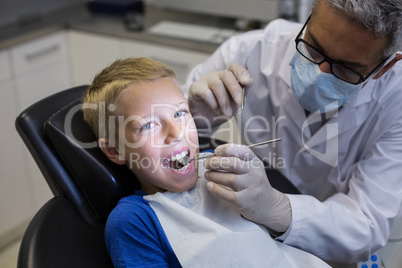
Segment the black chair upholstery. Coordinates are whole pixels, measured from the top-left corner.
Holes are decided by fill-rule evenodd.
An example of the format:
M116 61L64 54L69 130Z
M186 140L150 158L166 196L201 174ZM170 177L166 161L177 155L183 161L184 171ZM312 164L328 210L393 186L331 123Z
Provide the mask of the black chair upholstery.
M95 145L89 148L83 148L76 146L76 142L96 142L96 138L90 128L83 120L81 108L82 97L88 86L82 86L55 94L36 103L20 114L16 121L16 127L56 197L60 195L75 206L87 222L94 225L104 222L108 214L120 198L129 194L139 185L127 167L115 165L106 158ZM75 130L73 134L64 131L65 124ZM74 112L72 118L65 118Z
M74 151L73 137L62 134L65 120L61 115L68 113L72 107L79 105L87 86L81 86L61 92L46 98L34 104L21 113L16 120L16 128L35 160L51 189L55 197L46 203L33 218L24 234L21 244L18 259L18 267L113 267L107 253L103 234L105 217L102 210L97 210L100 196L96 197L89 195L85 192L85 184L80 181L86 174L73 171L66 159L73 156L80 160L81 167L95 168L92 174L97 177L96 166L98 162L96 156L84 158L86 154L91 155L93 149L86 149ZM116 182L112 190L119 189L119 194L127 194L135 188L135 178L128 183L128 178L122 182L116 179L119 169L125 167L116 165L108 170L102 175ZM82 115L78 111L71 123L81 133L80 138L94 138L93 134L82 121ZM68 149L64 150L66 156L59 153L61 145L55 146L56 142L62 142ZM119 198L116 193L113 200L107 199L109 203L116 203ZM94 184L93 188L98 189L103 185ZM110 210L112 205L107 206ZM64 139L57 135L64 136ZM69 146L67 141L71 142Z
M40 170L44 176L52 192L56 196L61 195L65 197L69 200L75 200L82 204L83 202L77 201L81 198L75 194L77 187L72 179L70 174L67 168L61 160L57 152L43 128L44 124L50 117L67 104L80 98L86 89L86 87L82 86L65 91L40 101L34 104L21 113L16 120L16 126L17 130L37 164Z
M46 203L33 218L24 234L20 249L18 260L18 267L38 267L42 268L51 267L113 267L107 252L104 240L104 228L107 217L118 201L123 197L132 194L134 190L139 188L139 183L131 171L125 166L116 165L107 159L97 146L95 134L83 120L82 108L82 97L86 90L87 86L80 86L57 93L34 104L21 113L16 120L16 128L40 169L55 197ZM281 190L286 192L297 193L297 189L292 186L280 173L267 169L269 178L274 180L273 185L279 184ZM212 149L223 142L204 137L199 137L200 149Z
M57 196L48 201L37 213L31 221L23 236L19 251L17 267L28 268L55 268L53 267L67 268L71 267L78 268L86 268L90 267L105 268L113 268L113 265L108 255L104 240L104 224L94 225L88 224L73 205L63 197Z
M96 224L105 222L109 214L121 197L126 196L133 193L135 189L139 189L139 184L135 177L128 167L117 165L110 161L101 151L97 145L97 138L87 124L83 121L82 104L81 97L65 106L50 118L44 125L45 132L50 139L53 145L75 182L90 208L88 211L83 211L83 215L89 223Z

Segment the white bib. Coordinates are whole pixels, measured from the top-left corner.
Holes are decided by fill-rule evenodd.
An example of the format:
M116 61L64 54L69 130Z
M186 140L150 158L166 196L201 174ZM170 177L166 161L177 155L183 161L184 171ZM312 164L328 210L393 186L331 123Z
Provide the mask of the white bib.
M188 191L180 193L166 192L144 196L155 212L178 259L183 267L286 267L308 268L317 267L330 267L321 260L310 254L276 241L271 238L265 227L259 225L245 219L232 207L212 194L206 189L206 179L202 176L198 180L196 187ZM199 169L199 174L204 174L205 170L200 162Z

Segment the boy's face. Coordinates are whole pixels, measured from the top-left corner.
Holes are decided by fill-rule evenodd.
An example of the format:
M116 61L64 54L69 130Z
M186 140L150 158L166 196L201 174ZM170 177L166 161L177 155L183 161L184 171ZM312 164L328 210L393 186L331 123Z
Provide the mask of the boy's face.
M189 110L188 104L176 82L170 78L163 78L151 82L147 82L136 85L124 93L121 104L124 109L125 127L119 131L120 135L120 148L124 148L124 152L119 151L120 155L124 155L126 163L140 181L144 192L148 194L165 191L181 192L190 189L195 185L197 178L197 169L196 162L192 161L185 165L176 160L188 155L190 159L198 155L198 136L195 124Z

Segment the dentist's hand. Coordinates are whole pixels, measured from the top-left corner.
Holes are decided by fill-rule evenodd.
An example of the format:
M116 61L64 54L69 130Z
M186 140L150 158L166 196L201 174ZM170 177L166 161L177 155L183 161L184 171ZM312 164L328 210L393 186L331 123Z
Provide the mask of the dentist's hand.
M232 63L227 70L212 72L192 84L189 91L189 95L188 99L190 110L194 117L197 126L202 128L208 126L207 120L211 125L218 125L224 122L234 114L241 103L242 86L250 87L253 81L245 67L237 63ZM200 116L204 117L208 120L196 118Z
M204 162L204 166L210 171L205 172L205 176L208 181L207 186L210 191L231 204L246 218L252 221L266 226L269 230L281 233L287 230L291 221L291 209L290 202L287 196L273 188L270 184L267 178L263 163L248 147L230 144L226 144L216 148L215 153L216 156L208 159Z

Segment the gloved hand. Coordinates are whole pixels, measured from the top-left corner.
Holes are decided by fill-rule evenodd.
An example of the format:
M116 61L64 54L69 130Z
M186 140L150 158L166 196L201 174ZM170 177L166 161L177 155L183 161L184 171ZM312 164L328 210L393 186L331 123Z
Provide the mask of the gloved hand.
M194 117L197 127L206 127L219 125L232 116L237 110L241 103L242 85L247 87L251 86L253 81L249 75L245 67L237 63L231 64L227 70L223 71L212 72L192 84L190 88L188 100L191 113Z
M220 146L215 149L215 156L208 159L204 162L204 167L210 171L205 172L205 177L208 181L207 186L210 191L231 204L246 218L252 221L266 226L268 230L280 233L285 232L291 224L291 209L290 202L287 196L273 188L270 184L267 178L263 163L248 147L231 144L226 144Z

